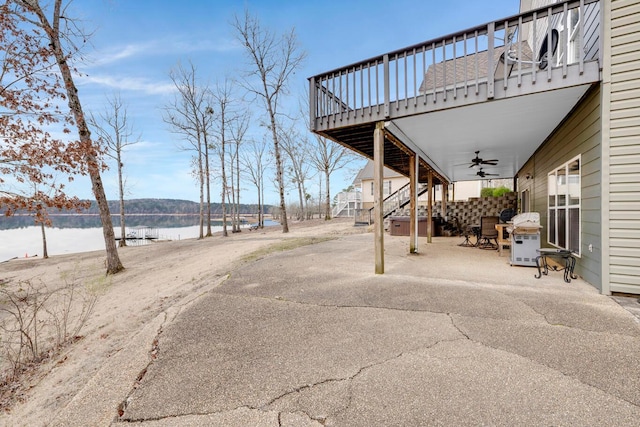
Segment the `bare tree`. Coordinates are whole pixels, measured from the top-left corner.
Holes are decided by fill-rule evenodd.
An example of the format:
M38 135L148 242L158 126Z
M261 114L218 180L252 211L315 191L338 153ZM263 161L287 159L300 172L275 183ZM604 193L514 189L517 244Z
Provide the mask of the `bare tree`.
M243 113L240 113L232 123L231 129L230 129L233 142L234 142L234 150L231 157L232 173L231 175L232 187L234 209L233 232L240 232L240 166L240 147L244 141L245 135L249 127L250 114L248 110ZM235 183L233 182L235 178Z
M263 140L259 142L255 140L249 140L248 147L241 153L241 160L245 173L248 178L256 187L258 199L258 227L264 228L264 183L265 171L270 163L269 154L266 141Z
M128 116L127 107L122 100L119 94L115 94L106 99L109 105L107 109L96 117L91 115L89 122L96 132L99 141L102 145L106 155L114 160L116 164L118 181L119 208L121 236L119 242L120 247L126 246L125 200L124 202L125 186L123 175L124 162L123 161L123 152L125 148L139 142L140 136L133 137L134 130Z
M226 78L222 84L217 84L213 92L212 96L218 111L218 116L215 124L218 137L217 151L220 158L221 176L221 204L223 229L222 233L224 237L228 236L227 222L226 201L228 194L229 183L227 177L226 161L227 137L228 131L230 124L234 117L233 111L231 111L232 97L232 81Z
M198 85L195 65L190 62L188 68L184 68L179 63L176 69L170 71L169 75L177 90L177 94L174 100L164 108L163 120L170 125L172 131L182 136L189 145L180 147L185 150L194 151L195 167L195 174L198 180L200 205L199 212L199 239L204 238L205 208L205 188L206 192L207 208L210 209L210 173L207 136L213 122L213 113L211 93L207 85L202 86ZM207 235L211 236L209 209L207 218L208 230Z
M333 172L343 167L353 160L357 159L358 155L346 148L328 139L315 135L315 143L311 153L311 160L318 171L324 174L326 191L325 202L325 220L331 219L330 177Z
M12 3L16 6L11 12L15 16L23 17L23 24L32 25L36 31L24 36L40 40L42 51L57 65L70 111L70 117L66 120L76 127L82 152L82 162L91 180L92 188L99 210L102 225L107 257L107 274L114 274L123 269L117 251L110 213L100 173L103 167L100 149L92 140L83 109L73 78L70 62L73 56L78 50L74 43L74 39L80 37L85 40L84 34L78 31L77 23L70 19L66 9L62 7L62 0L52 0L52 7L43 8L39 0L16 0ZM3 22L7 15L3 14ZM50 15L45 14L45 8Z
M305 137L304 139L293 127L287 131L280 131L281 146L288 158L290 167L289 172L292 182L297 186L300 209L297 216L297 220L304 220L307 212L307 193L305 183L311 176L311 164L309 159L308 142Z
M263 100L268 117L268 127L270 131L273 143L273 149L276 166L276 177L279 191L282 226L283 233L288 233L288 228L285 201L285 188L282 160L277 129L277 120L281 106L282 96L288 94L287 85L290 78L299 67L305 57L305 53L299 51L295 33L293 29L279 37L262 27L258 19L246 11L242 19L236 16L232 24L240 41L245 48L253 68L245 81L245 87L256 96Z

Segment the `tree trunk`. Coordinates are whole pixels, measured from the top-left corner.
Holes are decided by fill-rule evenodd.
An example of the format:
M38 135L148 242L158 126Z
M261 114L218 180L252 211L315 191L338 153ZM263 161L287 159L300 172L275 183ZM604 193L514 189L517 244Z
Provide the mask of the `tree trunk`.
M206 127L203 131L204 135L205 159L205 171L206 193L207 215L207 226L206 237L212 237L211 220L211 200L210 181L210 177L209 154L208 145L206 133Z
M118 169L119 199L120 221L121 237L118 246L123 247L127 246L126 241L126 235L125 212L124 191L124 187L122 175L122 168L121 153L119 149L116 155L117 159Z
M261 182L259 193L260 192L261 193L260 200L260 228L264 228L264 199L265 201L264 194L264 180L262 175L262 173L260 178Z
M228 237L227 224L225 199L227 191L226 173L225 166L225 113L223 108L220 114L222 114L221 119L221 177L222 181L221 202L222 217L223 229L222 233L224 237Z
M46 237L45 224L42 222L40 223L42 236L43 250L43 258L46 259L48 258L47 244Z
M325 220L330 220L331 218L330 192L330 174L328 169L326 169L325 172L325 176L326 184L325 182L326 190L326 197L325 216Z
M236 214L237 207L235 197L234 172L235 167L234 166L233 158L231 158L230 165L230 180L231 184L228 190L228 200L231 207L231 217L232 233L237 233Z
M237 215L238 228L238 232L241 232L240 223L240 169L239 142L237 142L236 147L236 189L237 195L236 199L237 207L236 211Z
M84 114L66 57L60 45L59 21L61 14L61 0L56 0L54 7L54 23L51 27L39 5L32 6L39 17L41 23L49 38L60 71L63 79L68 99L69 106L74 118L78 131L80 141L86 150L85 159L92 185L92 189L96 200L100 215L105 243L107 259L107 274L114 274L124 269L119 258L115 242L115 237L109 209L100 174L101 162L96 153L96 148L93 144Z
M274 114L270 105L269 105L269 112L271 120L271 127L274 146L274 155L276 162L276 173L279 190L280 202L280 213L283 233L289 233L285 200L284 187L284 181L282 161L276 128L276 123Z
M199 218L199 239L204 239L204 177L202 153L202 148L203 147L199 146L198 151L198 169L199 185L200 195ZM200 144L200 141L197 142Z

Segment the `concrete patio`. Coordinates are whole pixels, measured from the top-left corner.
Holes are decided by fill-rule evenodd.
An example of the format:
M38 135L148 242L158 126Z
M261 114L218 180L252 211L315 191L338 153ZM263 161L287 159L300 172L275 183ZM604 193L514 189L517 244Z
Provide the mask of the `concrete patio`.
M410 426L441 425L637 425L640 418L640 325L636 317L580 279L565 283L560 272L534 279L535 268L511 266L494 251L459 247L460 238L434 238L431 245L420 239L420 254L408 255L408 238L385 236L386 275L373 275L373 235L366 232L263 257L232 272L230 278L183 311L156 336L156 358L151 359L110 425L127 424L150 426ZM58 425L74 425L80 406L58 418Z

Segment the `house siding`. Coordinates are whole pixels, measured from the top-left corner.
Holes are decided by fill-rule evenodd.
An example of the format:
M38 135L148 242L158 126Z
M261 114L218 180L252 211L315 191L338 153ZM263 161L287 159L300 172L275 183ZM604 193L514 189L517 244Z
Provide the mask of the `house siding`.
M581 155L581 255L577 262L575 271L585 280L601 290L601 204L600 199L601 191L601 162L600 87L595 86L561 124L538 149L519 172L518 187L521 191L530 190L530 211L539 212L543 228L541 232L541 242L543 247L551 246L547 243L548 220L547 207L547 174L576 156ZM525 179L527 173L534 179ZM590 243L593 251L589 251Z
M609 217L608 242L609 246L608 267L609 291L616 292L640 293L640 183L639 179L640 161L640 42L637 35L640 31L640 0L617 0L611 2L610 58L606 58L610 64L610 83L608 87L610 99L608 115L609 135L609 146L607 151L609 191Z

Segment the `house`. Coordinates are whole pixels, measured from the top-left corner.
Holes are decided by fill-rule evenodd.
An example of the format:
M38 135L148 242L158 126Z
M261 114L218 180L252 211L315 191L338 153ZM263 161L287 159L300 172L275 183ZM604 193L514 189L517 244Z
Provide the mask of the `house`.
M310 114L312 131L343 144L373 160L376 206L384 199L383 165L410 180L413 217L415 213L420 184L443 189L466 178L471 152L481 159L498 159L493 165L478 164L497 178L513 179L519 195L519 211L540 213L542 246L570 250L577 260L575 272L603 293L640 293L640 111L640 0L521 0L519 14L388 53L310 78ZM384 273L384 240L382 226L375 227L375 273ZM410 252L417 249L417 236L412 228ZM381 217L381 206L375 214Z
M448 192L448 200L466 200L471 197L479 197L482 189L487 186L492 185L496 186L503 185L509 186L510 182L505 182L501 181L492 183L488 180L484 181L480 180L474 180L472 181L461 181L449 187ZM374 190L373 161L370 160L358 173L354 181L354 186L360 188L362 200L362 209L371 209L374 205ZM383 195L385 198L409 184L409 179L405 176L388 168L384 168ZM425 206L427 202L427 195L424 193L418 197L418 205ZM441 188L435 188L434 200L441 200Z

